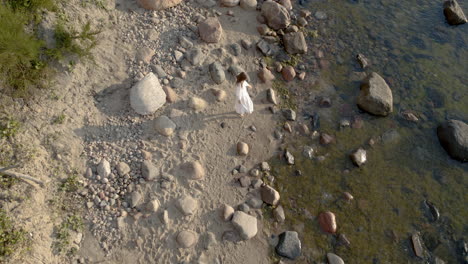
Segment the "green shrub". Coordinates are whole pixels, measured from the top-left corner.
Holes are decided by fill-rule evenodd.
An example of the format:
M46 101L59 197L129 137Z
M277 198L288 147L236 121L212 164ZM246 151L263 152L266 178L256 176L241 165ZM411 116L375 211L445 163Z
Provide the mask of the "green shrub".
M74 54L81 58L84 57L91 58L91 49L97 45L96 35L100 33L100 31L95 31L91 30L91 26L89 22L82 26L81 32L71 27L67 27L64 21L59 21L56 26L55 30L56 48L48 51L49 55L58 60L63 59L64 56Z
M16 228L13 222L6 214L3 209L0 209L0 260L12 254L17 248L20 243L24 240L25 236L25 232L21 229Z
M6 2L9 4L14 11L23 11L32 13L36 13L37 12L41 9L50 9L48 10L55 8L55 5L53 0L7 0Z
M20 123L17 121L11 118L3 117L5 118L0 117L0 139L3 138L7 138L12 137L17 133L20 126Z

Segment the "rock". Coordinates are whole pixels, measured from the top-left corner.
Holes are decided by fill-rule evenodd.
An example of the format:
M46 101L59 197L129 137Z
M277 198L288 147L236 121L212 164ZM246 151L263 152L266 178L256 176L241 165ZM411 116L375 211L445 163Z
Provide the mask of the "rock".
M129 166L129 165L124 162L119 162L116 167L116 169L119 175L122 176L123 176L129 173L131 170Z
M134 208L140 205L142 201L143 198L140 192L135 191L131 193L130 197L129 204L131 208Z
M286 52L287 52L292 55L301 54L303 54L307 52L307 44L305 40L305 38L302 32L298 31L299 32L292 32L284 35L283 38L283 44L284 42Z
M235 242L235 243L240 241L241 239L238 234L237 232L230 230L226 231L222 234L222 240L225 241Z
M166 103L166 95L159 82L156 76L151 72L138 82L131 88L130 93L130 103L135 112L142 115L147 115L153 113Z
M260 166L262 171L270 171L271 169L268 163L266 162L262 162Z
M161 216L161 219L163 223L167 226L171 225L170 224L169 214L167 210L164 210Z
M345 264L345 263L340 257L335 254L331 253L327 253L327 259L329 264Z
M260 171L257 169L255 168L253 169L249 172L250 176L254 177L258 177L260 175Z
M173 133L176 128L176 124L170 119L166 116L162 115L163 116L159 116L154 122L154 129L160 134L165 136L169 136L173 134Z
M362 69L366 69L369 65L368 59L362 54L357 54L356 58L358 61Z
M215 62L211 64L209 68L210 72L212 78L215 83L220 84L224 82L225 80L225 74L224 70L222 66L219 62Z
M280 205L273 210L273 215L276 221L280 223L284 222L285 220L285 215L283 207Z
M154 213L158 211L160 205L158 200L151 200L153 201L149 201L146 206L146 210L148 210L150 212Z
M345 199L345 200L350 201L351 201L355 198L348 192L344 192L343 195Z
M292 133L292 129L291 125L287 122L283 125L284 130L285 130L290 133Z
M309 146L305 146L303 150L303 154L306 158L311 159L314 157L314 150L313 148Z
M364 149L360 148L358 149L350 155L350 157L354 164L359 167L363 165L366 161L366 152Z
M199 33L202 40L208 43L216 43L220 41L223 34L223 30L221 25L218 19L214 17L210 17L205 20L206 21L201 22L198 26ZM237 0L237 4L240 2ZM230 1L228 0L223 0L226 1Z
M150 152L143 150L141 150L141 154L143 159L146 160L151 160L152 158L152 154Z
M246 156L249 152L249 147L247 143L243 142L238 142L237 145L237 151L238 155L242 156Z
M137 0L138 4L145 9L150 10L163 10L168 8L173 7L177 5L183 1L181 0Z
M319 106L322 108L327 108L331 107L331 99L328 97L322 97L319 102Z
M235 77L242 72L246 72L245 71L243 68L236 64L234 64L230 66L228 70L231 74ZM250 79L247 73L247 81L251 80Z
M97 171L98 175L102 177L102 178L106 178L110 175L111 171L110 164L106 159L101 159L101 160L97 167Z
M261 187L263 185L263 181L260 179L254 179L251 184L252 186L252 188L256 189Z
M246 10L256 10L257 4L257 0L240 0L240 4L241 8L242 8Z
M183 60L184 56L184 55L181 51L177 50L175 50L174 53L174 58L177 62L181 62Z
M193 42L185 37L186 36L180 36L179 39L179 44L183 47L181 48L188 49L189 49L193 47Z
M154 164L150 161L148 160L146 160L142 162L141 169L143 178L147 181L152 181L156 179L158 174L158 170Z
M320 213L318 220L321 227L323 231L329 233L333 234L336 233L337 227L335 216L332 212L328 211Z
M189 162L185 163L182 167L182 170L185 175L188 179L199 180L204 178L205 176L205 170L201 164L197 161L192 161L194 162Z
M257 219L253 216L252 216L240 211L236 211L233 216L232 221L232 223L243 239L246 240L253 238L257 233Z
M268 102L273 103L271 104L277 105L278 103L276 98L276 94L274 90L275 89L269 88L266 93L267 98Z
M231 220L234 213L234 208L226 204L223 204L220 211L221 213L220 215L222 220L225 221L229 221Z
M247 50L249 50L252 46L252 42L250 40L246 39L242 39L241 42L242 47Z
M287 81L291 81L295 78L296 74L296 73L293 67L288 65L288 66L283 67L282 71L281 71L283 79Z
M205 60L206 56L204 52L199 48L195 48L187 52L186 53L185 55L188 61L194 66L201 66Z
M183 214L187 216L190 215L194 215L196 211L198 208L198 201L192 197L190 196L186 196L180 199L179 198L177 205L180 210Z
M299 13L301 17L307 18L308 17L312 14L311 13L310 11L305 9L301 9Z
M307 25L308 23L306 19L302 17L301 17L297 19L297 24L302 27L308 26Z
M178 99L177 93L169 86L164 86L163 88L166 94L166 101L170 103L173 103L177 101Z
M275 2L271 1L265 1L262 5L261 9L261 13L265 18L268 25L275 30L284 29L290 24L290 16L288 10L283 6Z
M292 5L290 0L280 0L278 3L283 6L288 10L292 10Z
M283 115L287 120L291 121L295 121L296 119L296 114L294 110L290 109L286 109L282 111Z
M200 111L204 110L207 106L207 102L204 100L198 97L192 97L189 102L189 106L194 110L196 111Z
M252 208L256 209L260 209L262 207L263 203L263 201L262 200L255 197L250 197L252 198L248 199L246 203Z
M280 199L280 194L274 189L271 186L267 185L263 185L260 190L261 198L263 201L264 202L270 205L274 205L273 206L277 205Z
M154 56L155 52L154 50L147 47L140 48L137 52L136 56L138 61L141 61L147 64L149 64L150 63L153 56Z
M441 145L452 158L464 162L468 162L468 125L462 121L453 119L447 121L440 125L437 129L437 134Z
M431 220L436 221L440 218L440 213L436 206L435 205L429 201L425 200L425 204L428 208L431 214L433 219Z
M456 0L446 0L443 5L443 11L445 16L447 20L450 25L458 25L463 24L467 22L467 19L463 11Z
M212 91L214 96L215 96L217 101L220 102L225 100L227 96L227 95L226 91L219 89L213 89Z
M221 0L221 2L220 2L222 6L229 7L233 7L239 5L240 1L238 0Z
M327 14L325 12L321 11L317 11L314 15L316 19L320 20L324 20L327 19Z
M293 165L295 162L294 156L288 151L285 151L285 152L284 156L288 165Z
M184 230L178 233L176 240L181 247L184 248L189 248L195 245L197 241L197 234L194 232L190 230Z
M361 90L358 99L358 106L362 109L372 114L382 116L386 116L393 111L393 101L392 92L390 88L382 77L373 71L363 82L361 85Z
M250 186L251 182L251 179L247 176L243 176L239 178L239 182L242 188L243 186L244 188Z
M338 237L338 241L339 245L343 245L349 247L351 243L350 242L348 238L347 238L345 234L340 234Z
M320 143L324 145L328 145L334 142L335 140L335 138L334 137L330 135L325 133L321 133L320 138Z
M277 254L283 257L293 260L297 259L301 254L301 241L299 240L298 233L294 231L285 231L279 235L279 241L275 249Z
M421 241L418 233L416 233L411 236L411 240L413 247L414 252L417 257L423 258L424 256L424 249L423 249Z
M271 34L271 30L270 29L267 25L263 24L262 24L258 26L257 25L257 30L260 35L265 36Z
M211 232L207 232L207 233L204 240L204 249L207 250L211 248L213 246L217 244L216 238L215 234Z
M262 39L257 43L257 47L261 52L264 56L272 56L274 53L275 52L269 43Z
M250 209L250 208L247 204L243 203L244 204L240 204L238 207L238 210L243 212L245 213L249 213Z
M266 68L261 68L263 69L259 70L258 75L259 79L264 83L270 82L274 80L275 78L271 71Z

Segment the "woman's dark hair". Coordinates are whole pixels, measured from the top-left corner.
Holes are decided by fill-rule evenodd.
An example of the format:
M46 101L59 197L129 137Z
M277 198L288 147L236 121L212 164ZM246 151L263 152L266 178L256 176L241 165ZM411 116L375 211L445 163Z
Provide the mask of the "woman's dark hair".
M239 83L243 81L247 80L247 76L245 72L240 72L242 73L238 74L236 78L237 78L237 83Z

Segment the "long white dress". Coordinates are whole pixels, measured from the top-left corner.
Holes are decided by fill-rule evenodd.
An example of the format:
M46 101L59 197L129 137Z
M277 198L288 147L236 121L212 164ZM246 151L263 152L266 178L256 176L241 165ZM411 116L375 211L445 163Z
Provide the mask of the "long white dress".
M253 103L247 91L247 86L249 86L249 84L245 81L240 82L242 83L237 84L236 89L236 98L235 109L238 114L249 114L253 112Z

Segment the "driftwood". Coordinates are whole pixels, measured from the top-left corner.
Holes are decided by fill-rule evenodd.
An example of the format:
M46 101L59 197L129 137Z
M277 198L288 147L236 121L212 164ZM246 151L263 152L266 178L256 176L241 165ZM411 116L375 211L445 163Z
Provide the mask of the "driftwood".
M20 173L16 172L8 171L9 170L12 168L14 168L17 166L12 166L10 167L0 167L0 174L23 180L28 183L31 184L27 181L31 181L38 184L42 186L44 186L44 182L40 180L25 174Z

